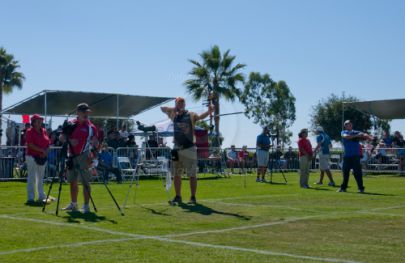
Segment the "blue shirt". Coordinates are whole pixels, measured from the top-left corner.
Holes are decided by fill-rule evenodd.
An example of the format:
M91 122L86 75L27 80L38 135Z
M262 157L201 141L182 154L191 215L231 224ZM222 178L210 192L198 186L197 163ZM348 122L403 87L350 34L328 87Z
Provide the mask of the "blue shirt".
M344 157L347 157L360 156L360 144L358 139L348 139L342 138L343 145L344 147ZM352 131L344 130L341 133L342 137L344 136L342 135L356 135L360 133L359 131L351 130Z
M262 133L258 136L257 137L256 145L263 145L267 147L265 147L261 146L260 149L264 150L268 150L270 147L270 140L269 136L266 135Z
M328 154L330 153L330 149L329 147L331 143L330 137L325 133L323 132L316 137L316 140L319 145L319 143L321 144L321 148L322 154Z
M391 147L391 146L393 142L393 140L391 136L390 136L383 138L383 140L385 144L387 147Z
M110 166L112 166L113 158L111 154L112 153L110 153L106 151L101 151L103 152L99 153L99 158L103 161L105 165Z
M231 150L229 151L228 152L228 157L233 160L236 160L238 157L238 153L236 151L232 150Z

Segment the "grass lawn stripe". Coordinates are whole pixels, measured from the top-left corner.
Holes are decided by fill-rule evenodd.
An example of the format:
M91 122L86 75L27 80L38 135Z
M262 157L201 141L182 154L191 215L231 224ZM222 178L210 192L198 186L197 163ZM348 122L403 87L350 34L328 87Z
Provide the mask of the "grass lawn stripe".
M119 232L93 227L82 225L74 225L70 224L38 219L16 217L4 215L0 215L1 218L5 218L40 223L44 223L53 225L74 227L103 232L114 235L132 236L132 238L111 239L90 241L86 242L70 243L72 244L50 246L33 248L20 249L0 252L0 255L2 255L25 252L25 253L41 250L68 247L76 247L84 245L89 245L100 244L108 242L125 242L140 239L150 239L163 242L176 243L201 247L216 249L232 250L234 251L254 253L258 254L274 256L289 257L299 259L320 261L321 262L332 262L353 263L357 263L357 261L333 258L326 258L309 256L280 252L276 252L268 250L262 250L239 247L232 246L218 245L189 241L171 239L167 237L151 236L141 235L123 232ZM169 237L179 237L182 235L172 235ZM266 224L256 225L256 227L262 227ZM196 232L193 234L201 234L201 232ZM231 231L231 229L227 229L227 231ZM286 223L292 222L293 221L285 222Z

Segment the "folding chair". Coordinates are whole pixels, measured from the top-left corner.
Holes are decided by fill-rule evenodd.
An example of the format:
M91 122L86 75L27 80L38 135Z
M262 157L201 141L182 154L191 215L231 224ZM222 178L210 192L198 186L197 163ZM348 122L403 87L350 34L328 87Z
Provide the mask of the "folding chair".
M135 172L135 170L132 166L130 161L128 157L117 157L118 167L120 169L123 179L128 177L132 177Z

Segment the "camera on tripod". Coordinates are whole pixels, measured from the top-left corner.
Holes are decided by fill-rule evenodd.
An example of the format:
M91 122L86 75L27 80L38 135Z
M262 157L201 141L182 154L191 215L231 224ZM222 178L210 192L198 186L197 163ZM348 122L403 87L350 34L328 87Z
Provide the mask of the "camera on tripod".
M62 133L66 136L70 136L73 132L76 127L76 124L68 121L66 120L65 120L62 126Z
M269 132L267 134L268 138L269 136L272 141L273 141L277 139L278 138L278 134L276 133L273 134Z
M136 121L136 123L138 126L138 130L140 130L144 132L152 132L156 131L156 127L155 125L147 126L139 121Z

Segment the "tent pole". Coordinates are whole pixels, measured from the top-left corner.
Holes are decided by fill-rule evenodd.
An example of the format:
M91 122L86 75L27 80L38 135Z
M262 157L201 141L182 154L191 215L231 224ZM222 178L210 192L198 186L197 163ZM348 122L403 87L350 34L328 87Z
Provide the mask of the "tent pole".
M117 93L116 100L116 106L117 104L116 113L116 127L118 131L119 129L118 125L119 123L118 124L119 120L118 122L119 115L119 96Z
M344 117L344 112L345 106L343 101L342 103L342 123L341 121L342 129L343 131L344 127L344 120L345 122Z
M44 97L44 113L45 117L44 115L45 119L44 122L46 125L47 121L47 93L45 90Z

